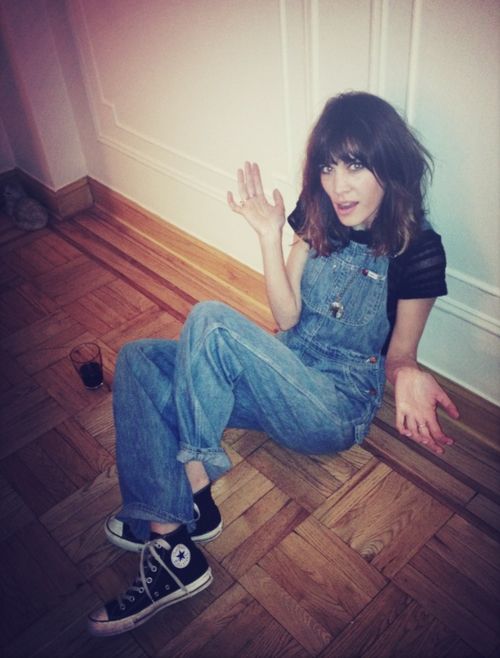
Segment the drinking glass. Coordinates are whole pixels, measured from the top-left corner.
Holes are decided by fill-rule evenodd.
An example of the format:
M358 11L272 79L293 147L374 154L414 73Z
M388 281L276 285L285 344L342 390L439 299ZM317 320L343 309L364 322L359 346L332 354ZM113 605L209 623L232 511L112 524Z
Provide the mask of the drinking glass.
M84 385L88 389L98 389L103 383L103 378L102 357L100 347L95 343L83 343L73 348L69 355L72 363L76 371L79 375Z

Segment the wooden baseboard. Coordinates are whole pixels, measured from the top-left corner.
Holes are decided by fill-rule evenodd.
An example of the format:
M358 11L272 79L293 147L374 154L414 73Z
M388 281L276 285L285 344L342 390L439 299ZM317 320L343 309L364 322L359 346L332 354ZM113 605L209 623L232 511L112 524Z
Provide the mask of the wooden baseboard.
M93 205L93 199L88 177L86 176L67 185L55 191L51 189L30 175L20 169L16 169L3 173L0 178L1 184L11 181L17 180L23 187L27 194L42 203L49 211L52 219L59 221L69 218Z
M4 185L16 179L17 174L15 169L10 170L6 171L0 173L0 186L2 189Z

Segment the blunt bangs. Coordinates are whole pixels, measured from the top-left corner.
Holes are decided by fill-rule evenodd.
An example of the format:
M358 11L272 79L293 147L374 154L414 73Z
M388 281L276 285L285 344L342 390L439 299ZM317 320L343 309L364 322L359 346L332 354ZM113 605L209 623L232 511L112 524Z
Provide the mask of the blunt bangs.
M333 111L331 116L325 117L325 131L319 132L315 151L312 156L317 166L328 165L341 161L347 165L357 161L374 173L376 169L375 165L376 157L374 151L374 141L367 124L352 117L344 117L345 113ZM340 113L339 117L335 116Z

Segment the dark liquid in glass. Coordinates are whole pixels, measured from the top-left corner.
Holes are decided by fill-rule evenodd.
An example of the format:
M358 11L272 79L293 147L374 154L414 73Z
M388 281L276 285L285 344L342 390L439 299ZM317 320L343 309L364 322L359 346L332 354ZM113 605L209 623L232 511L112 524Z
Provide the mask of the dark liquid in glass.
M82 380L84 384L87 388L98 388L103 382L103 375L102 368L100 364L96 362L90 362L83 365L79 368L79 372Z

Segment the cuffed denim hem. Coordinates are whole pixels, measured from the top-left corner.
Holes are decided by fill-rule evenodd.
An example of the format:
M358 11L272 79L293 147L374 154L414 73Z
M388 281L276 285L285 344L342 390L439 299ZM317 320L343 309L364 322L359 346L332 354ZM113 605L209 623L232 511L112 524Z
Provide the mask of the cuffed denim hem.
M188 523L192 519L182 519L170 513L137 503L132 503L122 507L118 516L121 521L126 517L129 519L135 519L151 521L161 523L179 523L183 524Z
M216 480L232 468L232 464L224 449L220 448L216 449L198 448L194 448L187 444L181 442L179 451L177 455L177 460L184 464L191 461L202 461L210 481Z

